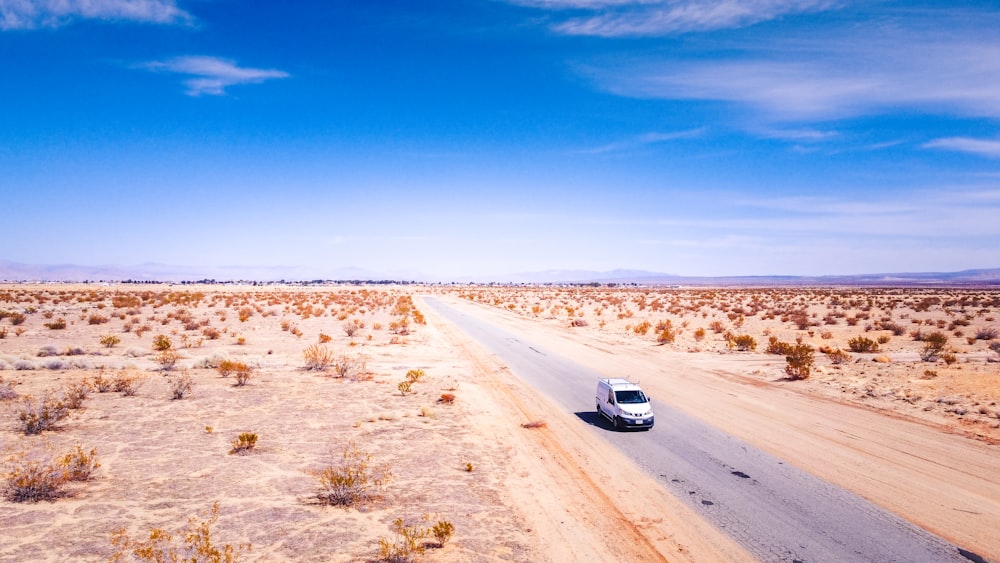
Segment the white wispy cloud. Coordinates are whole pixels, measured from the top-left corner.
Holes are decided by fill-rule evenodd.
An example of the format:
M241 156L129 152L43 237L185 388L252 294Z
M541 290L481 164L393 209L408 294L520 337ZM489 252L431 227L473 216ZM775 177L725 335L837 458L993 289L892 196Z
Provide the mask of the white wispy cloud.
M933 148L977 154L983 156L995 158L1000 158L1000 140L995 139L989 140L961 137L948 137L933 140L922 145L923 148Z
M1000 37L993 31L1000 22L1000 14L984 13L976 24L964 21L938 23L937 29L928 29L926 20L908 30L905 25L887 28L860 24L850 31L834 29L785 36L766 42L747 43L733 55L706 57L696 61L639 59L588 68L590 74L608 91L629 97L709 100L737 104L771 120L797 121L819 119L835 119L907 109L945 115L1000 117Z
M175 73L189 76L184 82L188 89L186 93L191 96L210 95L224 95L227 87L235 85L260 83L270 79L285 78L290 75L286 72L274 69L260 69L239 67L234 61L210 56L184 56L162 61L144 63L141 67L149 70Z
M835 7L841 3L831 0L574 0L510 0L515 4L542 9L591 13L580 16L571 16L553 26L553 30L570 35L585 35L609 37L638 36L653 36L696 31L704 31L744 27L791 14L821 11Z
M162 24L190 23L193 18L189 13L177 7L175 0L0 0L0 30L21 30L58 27L82 19Z
M651 132L592 148L572 151L577 154L597 154L623 151L653 144L666 142L681 139L691 138L699 136L703 134L705 130L704 127L690 130L671 132Z
M760 136L767 138L790 140L805 142L819 142L837 138L840 134L835 131L826 131L806 128L804 129L770 129L759 132Z

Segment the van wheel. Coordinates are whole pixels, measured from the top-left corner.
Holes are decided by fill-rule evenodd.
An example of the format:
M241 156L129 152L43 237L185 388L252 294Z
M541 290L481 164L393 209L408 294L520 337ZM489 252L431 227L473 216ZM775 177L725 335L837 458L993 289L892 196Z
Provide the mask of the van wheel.
M621 430L622 426L621 422L619 417L616 416L613 420L613 425L615 430Z

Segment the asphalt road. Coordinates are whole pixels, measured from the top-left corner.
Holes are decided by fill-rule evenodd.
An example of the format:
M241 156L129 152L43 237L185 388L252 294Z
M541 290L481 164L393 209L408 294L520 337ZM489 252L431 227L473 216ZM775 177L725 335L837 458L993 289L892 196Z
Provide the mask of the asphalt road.
M487 322L428 297L424 301L510 367L512 373L588 425L594 437L594 448L615 447L660 481L664 487L762 561L805 562L912 562L983 561L977 557L853 494L795 468L777 458L678 411L653 398L655 427L648 431L617 432L595 411L595 390L598 377L620 377L624 374L601 373L559 356Z

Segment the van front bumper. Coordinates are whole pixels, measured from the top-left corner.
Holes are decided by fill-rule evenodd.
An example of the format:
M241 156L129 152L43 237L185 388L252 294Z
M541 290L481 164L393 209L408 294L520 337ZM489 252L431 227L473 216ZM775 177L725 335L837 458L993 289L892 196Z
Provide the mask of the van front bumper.
M642 427L652 428L654 425L654 417L652 416L632 418L630 417L620 416L619 419L625 427L633 427L637 428Z

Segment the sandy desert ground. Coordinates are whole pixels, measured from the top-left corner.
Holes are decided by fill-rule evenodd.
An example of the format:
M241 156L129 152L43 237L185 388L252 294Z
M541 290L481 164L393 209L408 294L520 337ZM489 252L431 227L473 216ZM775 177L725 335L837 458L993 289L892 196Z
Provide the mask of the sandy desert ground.
M1000 438L1000 358L991 348L1000 325L1000 292L974 289L670 289L369 286L297 287L18 284L0 287L0 386L15 396L0 403L0 447L7 472L28 460L50 460L75 448L96 449L100 465L89 480L69 483L55 500L34 503L0 500L0 561L106 561L114 552L110 537L119 528L140 539L156 528L178 533L190 517L220 504L212 539L218 544L253 544L242 560L376 561L381 537L394 542L391 524L397 517L416 527L448 520L456 531L443 548L429 544L422 558L429 561L749 560L741 548L702 522L636 467L614 456L597 455L572 414L555 414L537 401L507 369L421 304L426 293L469 306L582 361L639 378L656 393L729 432L851 490L983 556L1000 559L996 448ZM369 501L348 508L320 503L315 472L336 463L351 444L391 469L393 479ZM53 430L26 436L17 416L25 397L57 396L75 384L120 376L138 378L136 395L94 391ZM876 464L879 438L840 448L838 437L795 421L804 414L846 422L907 447ZM766 353L770 338L826 349L839 363L818 350L810 378L787 381L784 356ZM600 492L606 482L622 482L648 495L648 502L626 514ZM314 345L330 351L335 365L309 370L303 352ZM216 367L225 360L246 364L253 375L243 387ZM242 455L230 453L233 441L244 431L260 436L255 448ZM925 361L927 336L937 331L948 338L942 351ZM176 401L170 391L183 377L193 380L192 392ZM168 371L169 356L153 349L165 336L179 356ZM405 395L398 387L412 369L425 372ZM926 487L937 492L916 499L894 488ZM878 352L849 352L859 338L871 339ZM944 460L935 471L911 459ZM941 503L964 503L962 510L940 510ZM110 348L100 342L110 334L121 340ZM546 426L532 430L521 425L540 419Z

